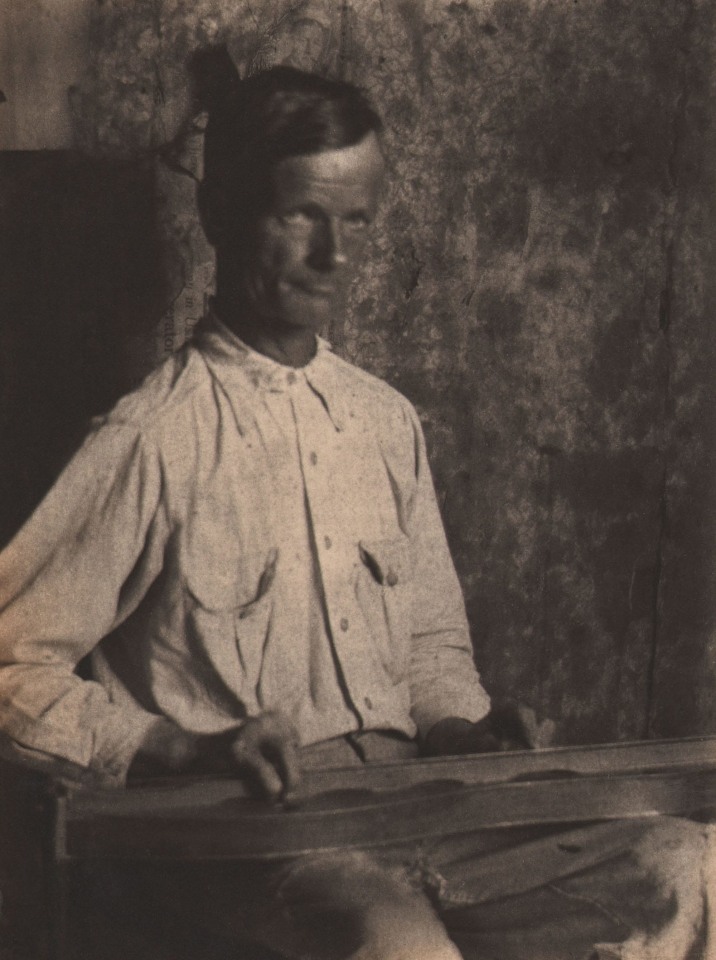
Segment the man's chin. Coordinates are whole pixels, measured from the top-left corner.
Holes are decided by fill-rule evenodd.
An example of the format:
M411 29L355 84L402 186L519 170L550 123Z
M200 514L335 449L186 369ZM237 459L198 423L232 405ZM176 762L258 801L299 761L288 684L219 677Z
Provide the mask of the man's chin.
M279 315L284 326L294 328L301 328L317 334L321 333L335 316L339 308L335 296L325 296L312 295L287 298L282 305Z

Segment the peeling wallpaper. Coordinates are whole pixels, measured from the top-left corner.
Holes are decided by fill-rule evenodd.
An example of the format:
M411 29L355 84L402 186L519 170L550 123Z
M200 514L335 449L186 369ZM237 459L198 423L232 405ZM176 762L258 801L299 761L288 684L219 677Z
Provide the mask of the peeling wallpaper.
M194 213L195 180L201 176L202 115L193 99L187 64L198 47L224 42L243 73L280 61L345 77L367 89L384 117L389 182L365 275L353 291L350 311L326 332L340 354L393 383L415 403L425 426L443 514L466 598L479 666L491 691L520 698L557 722L561 743L697 733L716 730L713 465L714 147L713 11L708 0L478 0L471 2L224 0L98 0L91 9L91 65L72 93L73 126L79 155L94 162L150 169L162 297L135 304L143 322L125 325L115 362L128 384L190 334L212 284L212 256Z

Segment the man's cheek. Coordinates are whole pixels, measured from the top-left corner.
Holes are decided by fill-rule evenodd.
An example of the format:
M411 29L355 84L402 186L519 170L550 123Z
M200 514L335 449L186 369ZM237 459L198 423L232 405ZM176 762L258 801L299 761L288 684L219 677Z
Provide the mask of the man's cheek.
M278 283L290 275L292 267L292 259L288 250L281 244L276 244L265 250L261 260L261 266L262 272L266 279L274 285Z

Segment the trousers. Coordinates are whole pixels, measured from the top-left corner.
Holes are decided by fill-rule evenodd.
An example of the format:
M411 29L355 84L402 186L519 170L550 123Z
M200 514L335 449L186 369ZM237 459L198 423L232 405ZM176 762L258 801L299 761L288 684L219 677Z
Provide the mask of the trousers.
M134 946L122 946L117 956L151 956L152 960L385 960L603 960L716 960L716 932L707 907L716 883L713 831L711 827L679 818L649 817L576 826L484 830L371 848L321 852L268 863L206 862L124 866L104 888L114 902L133 903ZM321 767L409 756L414 746L395 738L367 737L319 745L304 759ZM114 959L86 941L80 956ZM132 926L124 912L121 933L126 938Z

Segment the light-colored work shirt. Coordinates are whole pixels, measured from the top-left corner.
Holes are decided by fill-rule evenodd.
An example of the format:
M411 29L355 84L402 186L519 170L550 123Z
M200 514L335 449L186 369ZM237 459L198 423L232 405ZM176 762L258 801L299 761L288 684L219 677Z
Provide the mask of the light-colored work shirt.
M265 710L280 710L295 726L303 746L360 730L389 729L414 737L448 715L475 721L487 714L490 703L475 670L462 597L439 516L419 421L411 404L388 385L336 357L322 340L308 366L293 370L251 350L213 317L195 339L99 420L50 493L0 557L0 730L23 748L62 758L91 769L103 780L121 783L141 740L160 715L195 733L220 733ZM74 671L78 662L91 651L94 680L81 679Z

